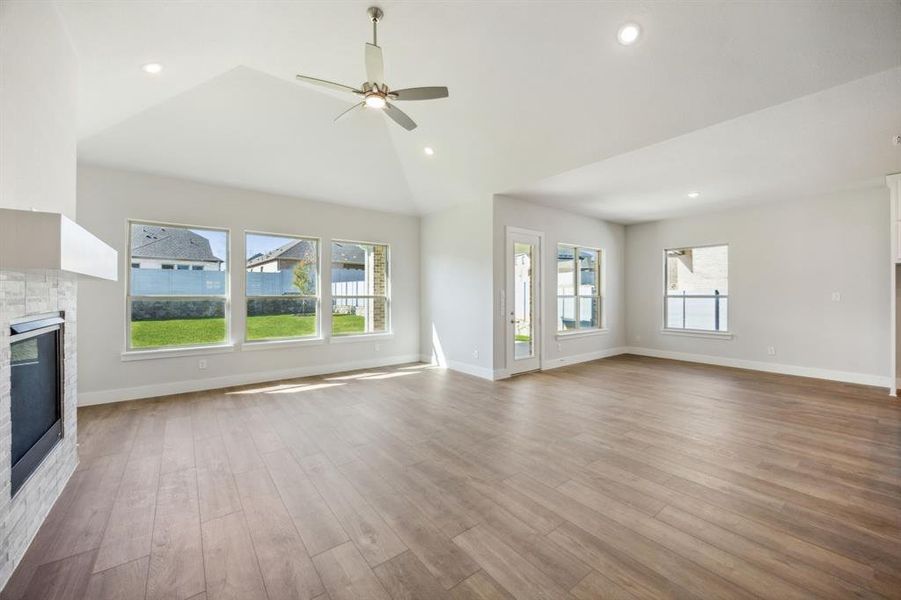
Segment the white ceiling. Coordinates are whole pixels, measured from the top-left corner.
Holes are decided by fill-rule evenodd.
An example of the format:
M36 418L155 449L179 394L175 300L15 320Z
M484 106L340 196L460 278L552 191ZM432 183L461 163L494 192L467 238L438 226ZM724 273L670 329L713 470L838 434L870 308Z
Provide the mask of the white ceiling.
M293 74L304 73L354 85L363 81L363 45L370 35L365 2L58 2L81 61L80 158L87 161L343 203L411 213L429 212L491 193L510 191L548 203L623 221L644 220L691 209L678 194L684 185L708 191L698 201L728 203L752 194L780 192L798 182L779 160L756 161L767 153L815 162L808 152L832 152L829 164L849 155L853 162L839 177L875 176L900 150L833 153L831 144L846 133L854 144L871 141L848 125L827 136L811 125L806 108L761 110L901 65L901 3L893 1L830 2L380 2L387 16L379 28L390 86L448 85L452 96L446 100L403 104L421 127L409 133L371 113L333 124L330 120L351 102L295 83ZM813 104L823 122L870 116L870 110L853 116L853 93L881 95L862 84L840 89L829 107ZM645 32L637 46L621 47L614 39L618 26L633 19ZM673 179L673 156L653 145L673 139L679 160L691 167L691 180ZM808 175L829 186L844 185L833 169L815 169ZM744 115L750 120L744 129L704 129ZM139 66L155 60L166 67L157 77L145 75ZM867 131L898 120L872 118ZM422 155L425 144L437 149L434 158ZM791 134L808 130L810 138Z
M620 223L633 223L681 216L748 203L814 195L860 185L884 185L883 175L901 171L901 147L892 145L892 132L901 133L901 71L899 67L699 130L554 176L505 194ZM691 191L701 193L696 199L686 196Z

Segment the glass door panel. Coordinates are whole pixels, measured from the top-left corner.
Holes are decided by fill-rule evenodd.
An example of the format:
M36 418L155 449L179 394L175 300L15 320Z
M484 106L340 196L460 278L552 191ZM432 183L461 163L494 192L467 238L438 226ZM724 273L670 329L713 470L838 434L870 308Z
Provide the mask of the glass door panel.
M514 308L513 331L514 359L532 358L535 354L534 349L533 287L533 245L515 242L513 256Z

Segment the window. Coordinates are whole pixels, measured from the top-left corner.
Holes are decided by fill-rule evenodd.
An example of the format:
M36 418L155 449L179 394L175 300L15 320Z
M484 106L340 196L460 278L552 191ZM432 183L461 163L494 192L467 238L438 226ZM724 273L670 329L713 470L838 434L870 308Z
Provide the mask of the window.
M133 265L128 274L127 292L127 349L141 349L221 344L228 340L228 231L221 230L132 222L129 226L129 262ZM201 271L173 269L175 259L204 264L205 269Z
M251 341L315 337L319 335L319 243L317 239L278 235L247 233L245 237L246 261L246 340Z
M332 335L347 335L385 332L389 330L390 314L389 295L389 250L387 245L353 242L333 241L331 248Z
M558 332L592 329L600 329L602 325L601 250L560 244L557 253L557 303L558 307L557 326Z
M181 265L177 265L177 270L189 270L190 266L191 265L179 264Z
M728 332L728 245L670 249L665 250L665 281L664 318L665 328L670 329L722 332Z

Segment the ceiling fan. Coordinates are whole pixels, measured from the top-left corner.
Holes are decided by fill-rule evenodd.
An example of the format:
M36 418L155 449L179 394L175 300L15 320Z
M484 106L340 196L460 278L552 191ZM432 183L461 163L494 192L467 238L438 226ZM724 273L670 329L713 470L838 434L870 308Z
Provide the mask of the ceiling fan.
M296 75L298 80L314 85L351 93L361 97L361 101L338 115L335 122L363 108L383 111L398 124L408 130L413 130L418 126L408 115L390 102L397 101L428 100L449 97L448 87L423 87L392 90L384 81L384 75L382 49L377 43L377 27L384 14L379 7L370 7L367 11L373 26L373 42L365 45L365 61L367 81L362 84L360 89L321 79L302 75Z

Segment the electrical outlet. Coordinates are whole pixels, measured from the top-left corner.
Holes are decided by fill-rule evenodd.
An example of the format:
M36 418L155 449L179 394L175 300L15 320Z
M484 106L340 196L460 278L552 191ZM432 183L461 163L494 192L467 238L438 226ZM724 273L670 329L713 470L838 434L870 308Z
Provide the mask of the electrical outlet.
M561 343L557 343L557 351L561 351L562 349L562 345Z
M380 351L380 346L379 344L375 344L375 351L378 352Z
M198 362L198 369L203 370L207 369L207 360L205 359L200 359Z
M837 291L833 292L832 293L831 298L833 302L840 302L841 300L841 293Z
M472 354L473 356L473 358L478 359L479 357L479 353L478 349L474 349Z
M636 335L635 334L634 339L636 342L640 342L641 340L641 335Z
M771 356L775 356L776 354L776 350L775 346L768 346L767 349L767 354Z

